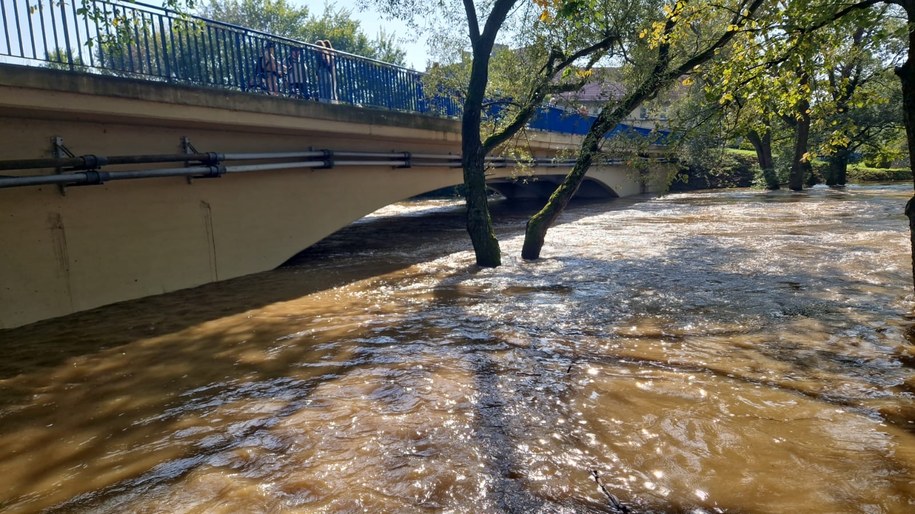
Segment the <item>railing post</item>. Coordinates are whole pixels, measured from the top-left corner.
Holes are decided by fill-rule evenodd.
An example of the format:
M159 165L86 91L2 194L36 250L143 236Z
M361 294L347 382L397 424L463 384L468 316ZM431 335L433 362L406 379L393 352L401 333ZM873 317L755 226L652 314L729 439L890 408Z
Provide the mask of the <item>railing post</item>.
M65 46L68 64L70 71L74 71L75 67L73 57L66 11L66 2L62 0L58 0L61 13L61 19L63 26ZM75 24L76 20L74 20Z
M165 32L164 17L161 13L157 15L159 22L160 38L163 58L165 66L165 74L168 82L172 82L171 65L169 53L167 46L167 40Z
M233 37L234 41L234 45L232 49L235 63L235 83L239 90L244 91L249 82L248 71L248 59L247 52L244 51L242 34L238 32L234 32Z

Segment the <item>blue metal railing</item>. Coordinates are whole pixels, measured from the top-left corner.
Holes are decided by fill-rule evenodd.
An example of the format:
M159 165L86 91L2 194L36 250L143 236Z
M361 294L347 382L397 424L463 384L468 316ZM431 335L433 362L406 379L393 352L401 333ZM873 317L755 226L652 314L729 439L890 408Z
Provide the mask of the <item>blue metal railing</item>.
M3 0L0 4L0 18L4 31L0 44L0 54L7 62L174 83L306 98L424 113L434 111L436 104L447 104L441 108L455 110L449 99L442 98L433 103L427 102L423 92L422 73L402 67L233 25L143 4L113 0ZM293 55L293 49L299 49L298 58ZM269 46L275 47L268 56Z
M461 102L458 95L437 94L428 95L423 86L424 74L407 68L233 25L143 4L118 0L0 0L0 18L4 31L0 44L0 62L29 65L123 77L365 106L451 117L460 116ZM567 133L586 133L594 118L550 107L543 107L530 123L530 128Z

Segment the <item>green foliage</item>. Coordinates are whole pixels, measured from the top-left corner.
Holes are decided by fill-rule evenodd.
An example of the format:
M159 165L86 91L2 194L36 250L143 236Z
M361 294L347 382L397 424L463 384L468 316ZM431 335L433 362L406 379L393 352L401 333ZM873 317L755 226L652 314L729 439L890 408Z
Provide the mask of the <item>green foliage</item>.
M773 190L778 189L780 185L785 184L788 180L788 168L774 169L775 168L763 169L757 166L754 169L754 175L752 183L752 186L757 188Z
M670 185L670 190L676 191L740 187L749 187L754 185L758 168L756 164L755 154L748 154L744 152L736 152L729 149L718 149L717 151L706 153L701 160L683 160L679 161L680 170L675 179Z
M285 0L210 0L207 4L203 5L200 11L201 15L208 18L285 37L302 40L308 38L304 28L311 18L307 7L295 7Z
M65 49L58 49L46 53L45 61L49 61L44 66L50 69L61 70L68 70L72 67L81 68L85 68L86 65L79 56L72 56L72 64L70 61L70 57Z
M837 11L849 5L827 0L813 1L782 0L768 3L759 18L747 24L749 29L740 33L731 47L722 50L718 58L699 70L695 81L703 87L701 95L692 86L686 101L695 104L687 108L688 132L713 131L732 140L747 141L747 136L754 135L783 143L774 153L781 154L781 161L769 181L782 181L785 167L803 169L818 156L845 159L852 153L880 146L899 126L901 119L898 82L887 69L898 63L904 32L899 23L886 8L853 10L846 16L833 19ZM809 141L795 138L807 126L811 127ZM696 119L711 126L697 129ZM718 107L720 114L700 115ZM786 144L789 139L798 142L793 149ZM796 174L790 184L801 184Z
M873 168L888 168L902 164L909 163L908 150L906 146L906 137L905 132L900 126L898 129L888 134L883 138L874 142L877 144L865 146L861 149L862 161L865 166Z
M827 35L832 31L843 32L833 38L834 46L821 48L820 52L825 70L819 84L814 105L814 129L817 134L817 153L824 156L844 156L865 147L879 147L887 137L901 128L902 118L900 88L892 70L898 59L902 31L900 22L886 15L886 9L863 13L861 16L820 31Z
M398 64L404 64L405 52L399 48L392 36L381 32L373 41L362 31L360 23L352 18L352 13L350 9L327 6L320 18L311 14L307 7L298 7L285 0L210 0L201 10L201 15L215 20L233 24L287 38L305 42L312 42L316 40L330 40L334 49L383 61Z
M874 168L856 165L849 166L848 175L850 182L886 182L909 181L912 179L912 172L911 168Z

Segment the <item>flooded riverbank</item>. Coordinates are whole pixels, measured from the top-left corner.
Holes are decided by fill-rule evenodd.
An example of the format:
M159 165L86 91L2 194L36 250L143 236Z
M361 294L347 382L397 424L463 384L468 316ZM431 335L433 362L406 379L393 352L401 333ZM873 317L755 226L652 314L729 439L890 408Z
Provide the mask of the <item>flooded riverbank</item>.
M495 269L475 268L459 209L436 202L392 207L296 257L284 269L0 332L0 473L0 507L9 512L504 512L614 512L610 494L634 512L911 512L915 507L915 349L910 342L912 299L907 226L902 211L911 187L861 186L839 191L817 188L802 194L743 190L681 194L578 205L549 234L542 261L519 260L525 209L495 206L505 265Z

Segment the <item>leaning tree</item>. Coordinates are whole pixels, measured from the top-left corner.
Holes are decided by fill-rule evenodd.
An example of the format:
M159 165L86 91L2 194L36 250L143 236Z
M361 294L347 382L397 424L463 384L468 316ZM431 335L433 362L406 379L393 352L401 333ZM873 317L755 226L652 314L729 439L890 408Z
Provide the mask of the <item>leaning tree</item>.
M543 208L528 220L521 257L530 260L539 258L549 228L564 210L584 179L585 175L598 155L607 133L616 128L627 115L642 104L687 75L697 72L703 64L714 58L737 34L751 26L764 0L698 1L679 0L672 5L650 0L645 4L653 7L649 16L641 19L636 37L625 42L632 80L622 98L609 100L603 107L581 143L577 159L572 169L553 193ZM575 2L580 6L588 2ZM597 0L593 3L606 3Z

